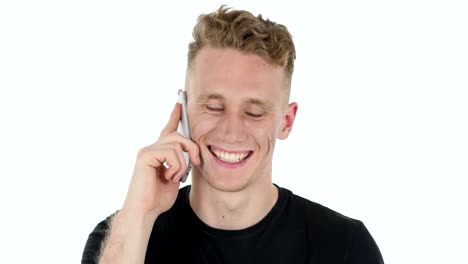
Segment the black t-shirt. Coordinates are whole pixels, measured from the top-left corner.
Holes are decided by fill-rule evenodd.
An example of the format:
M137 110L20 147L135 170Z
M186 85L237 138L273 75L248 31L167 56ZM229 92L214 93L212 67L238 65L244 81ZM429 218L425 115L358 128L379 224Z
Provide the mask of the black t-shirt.
M383 263L382 256L376 243L362 222L342 215L325 207L296 195L284 188L279 187L279 197L271 211L257 224L242 230L223 230L212 228L201 221L192 210L189 203L189 195L190 185L180 189L176 202L172 208L158 217L153 228L147 249L145 263L240 263L244 264L253 263L324 263L328 264L339 263L353 263L366 264ZM89 237L83 253L82 263L94 263L102 241L109 226L109 217L98 224Z

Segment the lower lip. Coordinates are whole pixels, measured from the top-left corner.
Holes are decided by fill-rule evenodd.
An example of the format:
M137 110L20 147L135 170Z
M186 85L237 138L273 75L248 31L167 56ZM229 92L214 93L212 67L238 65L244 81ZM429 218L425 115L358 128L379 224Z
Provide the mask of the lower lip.
M228 168L237 168L241 167L245 165L252 155L252 153L249 153L249 154L246 158L239 162L235 163L233 163L225 162L219 159L215 154L210 151L209 151L213 157L216 162L223 167Z

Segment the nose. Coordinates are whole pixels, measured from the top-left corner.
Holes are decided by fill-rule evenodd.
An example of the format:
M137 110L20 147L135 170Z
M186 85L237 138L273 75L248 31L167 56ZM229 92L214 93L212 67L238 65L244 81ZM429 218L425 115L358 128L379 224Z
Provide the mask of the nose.
M220 136L226 143L232 143L232 144L244 141L246 138L246 132L244 124L242 117L241 117L234 113L229 113L231 114L226 114L224 120L223 118L219 124L219 128Z

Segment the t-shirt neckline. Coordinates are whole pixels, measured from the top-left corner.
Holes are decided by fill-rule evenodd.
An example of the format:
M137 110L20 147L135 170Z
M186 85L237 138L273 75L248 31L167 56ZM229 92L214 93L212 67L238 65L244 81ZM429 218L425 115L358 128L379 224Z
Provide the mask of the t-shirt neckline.
M253 236L258 233L264 231L271 223L273 221L279 217L284 209L287 203L288 198L286 190L274 184L278 189L278 196L277 200L271 210L260 221L253 225L249 227L243 229L235 230L225 230L212 227L203 222L195 213L190 205L189 196L191 185L187 186L183 192L183 203L185 207L188 207L189 214L193 222L200 227L201 231L210 236L220 239L244 239L248 237Z

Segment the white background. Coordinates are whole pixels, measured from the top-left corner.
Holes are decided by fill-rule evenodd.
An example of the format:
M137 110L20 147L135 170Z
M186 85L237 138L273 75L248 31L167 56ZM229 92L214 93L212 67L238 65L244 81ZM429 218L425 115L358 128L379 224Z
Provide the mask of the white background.
M238 9L246 9L289 27L296 43L297 57L291 99L299 104L298 116L290 138L278 143L274 160L274 182L300 195L364 222L376 240L387 263L467 263L466 251L468 247L467 185L464 178L468 177L468 10L465 1L406 1L314 1L310 2L278 1L232 1L225 4ZM217 9L222 2L212 1L174 2L170 4L158 4L154 1L1 1L0 9L0 263L79 263L87 237L97 223L118 209L124 200L137 151L156 140L184 83L187 46L197 15Z

